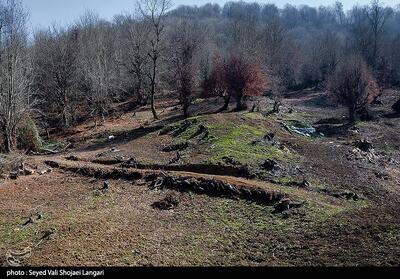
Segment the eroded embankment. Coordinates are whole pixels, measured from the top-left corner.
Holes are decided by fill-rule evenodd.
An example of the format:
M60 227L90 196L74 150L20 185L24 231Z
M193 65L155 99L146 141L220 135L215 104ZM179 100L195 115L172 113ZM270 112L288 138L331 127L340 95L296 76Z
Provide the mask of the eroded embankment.
M79 158L75 156L69 156L66 160L85 162L103 165L108 166L119 166L123 168L137 169L142 170L150 170L157 171L161 170L165 171L188 172L211 175L228 176L247 178L251 179L257 176L251 172L247 166L214 165L212 164L184 164L176 165L154 164L145 164L137 162L134 162L129 159L125 160L118 158L99 158L91 160Z
M284 192L242 185L235 185L222 180L213 178L189 176L186 172L181 175L171 174L163 171L145 170L136 170L85 165L56 161L46 161L45 163L51 167L61 169L65 171L85 176L93 177L97 179L122 179L131 181L135 181L143 179L150 183L152 188L160 188L173 189L179 191L190 191L195 193L228 198L241 199L266 205L271 205L279 202L283 199L288 197Z

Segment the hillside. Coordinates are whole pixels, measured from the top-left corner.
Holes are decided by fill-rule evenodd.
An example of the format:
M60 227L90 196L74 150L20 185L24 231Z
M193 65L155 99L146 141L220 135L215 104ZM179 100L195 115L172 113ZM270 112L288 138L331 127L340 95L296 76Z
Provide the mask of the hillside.
M14 177L5 171L0 186L0 252L2 265L65 266L133 266L137 265L176 266L232 265L297 266L400 265L400 222L398 215L400 208L400 121L391 114L390 107L400 92L388 89L382 96L383 105L375 105L370 109L376 118L358 123L351 131L330 135L329 131L345 122L346 111L330 102L323 91L303 90L286 94L280 114L268 113L272 105L268 99L262 99L259 112L238 112L214 113L222 103L221 99L196 100L190 108L191 117L183 121L177 100L158 101L159 121L153 121L149 106L133 112L120 104L102 126L95 128L90 120L54 137L53 142L63 144L70 143L67 149L55 154L23 155L22 173Z

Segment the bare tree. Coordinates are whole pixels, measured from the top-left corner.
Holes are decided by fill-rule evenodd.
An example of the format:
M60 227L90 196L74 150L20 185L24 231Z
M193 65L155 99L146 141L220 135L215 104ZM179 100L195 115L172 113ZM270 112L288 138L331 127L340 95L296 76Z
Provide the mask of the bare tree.
M188 118L188 109L191 102L191 98L196 82L196 69L194 61L196 52L198 48L199 42L198 40L199 32L195 35L192 33L196 30L194 26L184 19L174 29L171 39L171 51L172 55L171 59L173 72L173 79L175 82L175 88L179 94L179 98L182 105L184 118Z
M385 31L385 26L388 19L392 15L392 10L382 6L379 0L372 0L371 5L367 8L366 12L366 16L368 19L369 24L372 36L372 52L370 60L371 60L371 65L375 68L377 64L377 59L379 52L380 42L382 33Z
M87 100L90 108L90 113L94 118L96 128L99 119L103 122L106 115L110 109L115 87L117 76L115 70L116 59L114 49L113 32L113 28L106 22L99 20L97 16L91 13L87 13L81 20L80 43L80 58L79 56L82 85L82 90L85 91Z
M34 60L34 83L37 93L41 101L40 107L43 112L50 117L54 117L53 112L60 116L63 127L68 128L72 123L77 105L78 101L76 82L77 82L77 68L78 42L78 31L72 28L68 29L58 28L54 26L51 30L39 32L35 34ZM56 119L61 120L57 117Z
M164 48L163 45L164 41L165 25L166 14L169 8L170 9L172 5L169 0L142 0L138 2L139 8L141 12L144 17L151 25L152 31L150 35L150 48L148 54L151 60L151 69L148 75L150 82L150 104L154 119L159 119L155 108L155 96L157 88L157 84L159 75L159 62L162 57Z
M139 14L134 14L136 15L123 17L120 24L120 35L121 51L119 57L119 64L122 65L128 84L128 91L132 86L136 99L136 103L139 105L146 105L148 98L147 93L148 87L148 83L146 80L146 72L148 72L149 64L149 58L147 52L147 45L149 38L149 24L140 17Z
M31 59L28 53L27 46L27 34L26 29L27 13L24 11L20 2L16 0L7 0L0 8L0 104L0 125L5 141L5 151L10 152L15 146L14 138L17 126L23 118L29 114L32 105L31 92L31 82L30 75L31 67L30 63Z
M356 119L357 114L367 110L369 104L379 92L378 87L374 78L369 70L367 65L361 57L357 55L353 55L345 58L337 68L328 81L327 86L329 92L341 103L348 107L349 115L349 122L353 124Z

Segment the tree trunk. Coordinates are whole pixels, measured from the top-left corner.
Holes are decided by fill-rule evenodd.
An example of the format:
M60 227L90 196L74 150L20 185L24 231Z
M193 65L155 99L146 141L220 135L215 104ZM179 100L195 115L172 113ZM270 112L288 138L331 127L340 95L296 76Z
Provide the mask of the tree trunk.
M354 124L356 121L356 113L355 109L351 108L349 108L349 124Z
M154 119L154 120L158 120L159 119L157 113L156 109L155 108L155 102L154 98L155 100L154 92L152 92L150 100L151 104L151 108Z
M12 133L6 129L6 131L4 133L5 147L5 151L6 153L10 153L12 150Z
M188 118L189 117L188 110L189 107L188 102L186 99L183 104L183 114L184 118Z
M274 103L273 109L273 113L279 113L280 109L281 102L279 100L275 100Z
M236 111L240 111L244 109L244 107L242 103L242 95L238 95L236 98Z
M216 112L218 113L222 112L228 109L230 100L230 95L226 96L224 98L224 103L223 107L222 107Z

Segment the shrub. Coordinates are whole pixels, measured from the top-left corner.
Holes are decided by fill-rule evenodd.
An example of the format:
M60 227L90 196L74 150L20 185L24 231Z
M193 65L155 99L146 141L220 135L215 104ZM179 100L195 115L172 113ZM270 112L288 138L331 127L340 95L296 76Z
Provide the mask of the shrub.
M329 78L327 82L327 89L338 102L348 107L350 122L354 122L356 118L357 114L367 111L369 105L379 93L378 86L375 79L362 58L358 56L354 55L350 56L339 64L334 72Z
M36 151L40 150L42 146L42 141L39 132L35 123L31 118L26 119L28 120L20 124L20 125L17 130L17 148L23 150Z
M242 100L244 96L262 96L267 87L268 82L265 74L260 65L256 63L251 63L245 59L243 55L231 55L229 59L225 61L220 57L216 57L214 60L214 67L212 73L203 83L203 95L207 97L220 96L225 97L225 103L220 112L227 109L231 98L235 98L237 105L236 109L240 111L243 107Z

